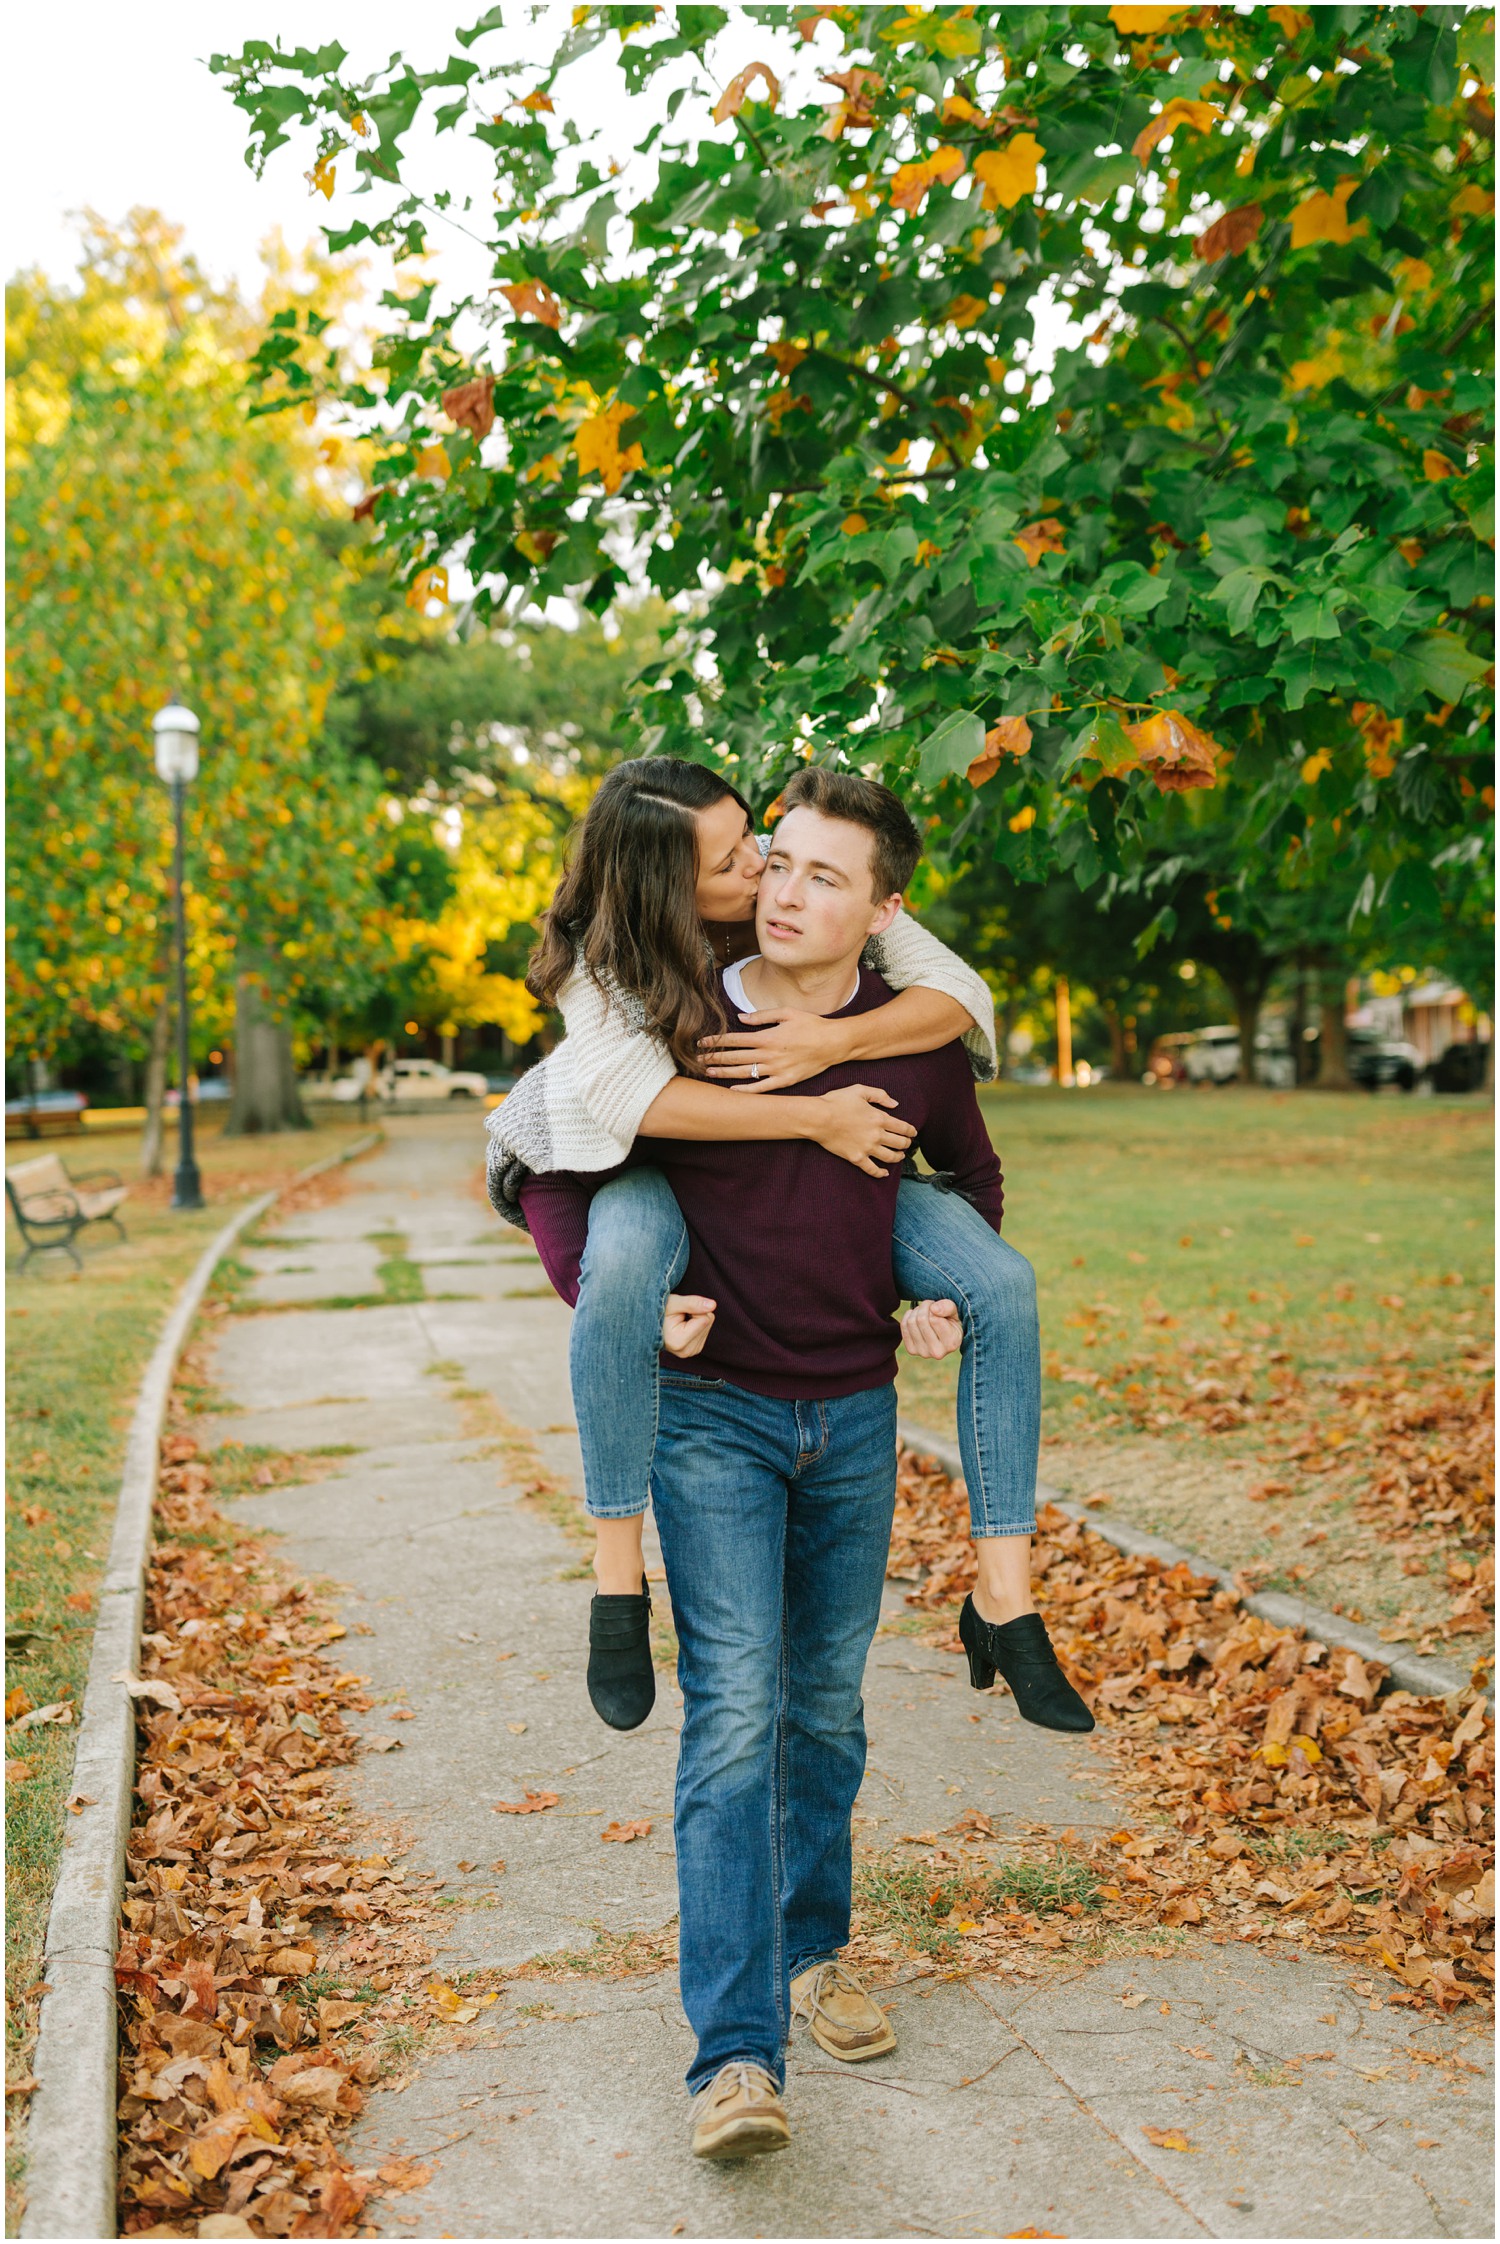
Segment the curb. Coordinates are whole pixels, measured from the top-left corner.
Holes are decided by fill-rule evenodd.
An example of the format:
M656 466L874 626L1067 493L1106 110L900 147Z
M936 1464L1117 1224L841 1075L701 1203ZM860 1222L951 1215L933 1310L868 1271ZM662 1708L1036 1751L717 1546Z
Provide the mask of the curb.
M1210 1559L1148 1531L1103 1518L1038 1481L1036 1496L1128 1555L1157 1558L1168 1566L1184 1562L1198 1575L1210 1577L1237 1596L1246 1610L1278 1626L1298 1628L1330 1647L1353 1650L1360 1658L1386 1667L1395 1686L1419 1697L1448 1697L1467 1687L1468 1677L1437 1660L1384 1642L1374 1631L1292 1594L1270 1591L1244 1593L1233 1572ZM898 1419L898 1439L913 1453L931 1455L952 1478L962 1483L964 1475L959 1447L909 1422Z
M142 1378L128 1434L107 1567L101 1591L75 1751L73 1790L91 1797L81 1816L69 1819L45 1937L43 1969L49 1990L43 1999L32 2069L37 2082L26 2135L27 2205L19 2233L24 2239L116 2238L116 2097L117 2017L114 1969L116 1928L131 1815L135 1738L134 1703L119 1677L136 1672L144 1600L144 1572L151 1534L161 1428L177 1360L214 1271L237 1237L287 1189L353 1159L380 1140L372 1134L303 1170L244 1207L208 1245L177 1298Z

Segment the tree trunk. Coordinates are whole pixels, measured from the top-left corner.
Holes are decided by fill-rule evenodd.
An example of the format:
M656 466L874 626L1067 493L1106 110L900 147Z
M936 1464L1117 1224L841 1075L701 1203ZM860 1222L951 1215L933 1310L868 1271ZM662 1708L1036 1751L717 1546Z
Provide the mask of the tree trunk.
M337 1078L339 1063L338 1025L334 1024L328 1029L326 1062L328 1079L330 1084Z
M311 1127L297 1090L289 1026L270 1012L256 977L241 971L236 984L235 1084L224 1133L228 1137Z
M1239 1034L1239 1056L1238 1081L1243 1085L1254 1084L1255 1041L1258 1031L1263 992L1260 984L1230 980L1221 974L1226 983L1234 1007Z
M441 1032L440 1047L441 1063L450 1070L453 1066L456 1048L456 1034L451 1030L445 1030Z
M162 1173L163 1161L166 1077L170 1029L170 1004L165 990L153 1021L145 1073L146 1119L140 1154L140 1170L143 1177L152 1178Z
M1056 1072L1059 1085L1071 1087L1074 1081L1070 995L1067 977L1057 976L1055 984L1054 998L1055 1003Z
M1112 1075L1118 1080L1126 1079L1128 1059L1124 1026L1117 1005L1109 1000L1103 1005L1110 1038Z
M1320 1043L1317 1088L1343 1090L1354 1088L1348 1069L1348 1053L1345 1017L1346 1009L1346 977L1336 963L1320 967L1318 985L1320 1012Z

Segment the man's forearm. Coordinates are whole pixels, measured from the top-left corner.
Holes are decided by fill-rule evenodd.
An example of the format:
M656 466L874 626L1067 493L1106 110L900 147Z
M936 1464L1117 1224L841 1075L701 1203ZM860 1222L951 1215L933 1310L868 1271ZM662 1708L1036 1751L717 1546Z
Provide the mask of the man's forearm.
M940 1049L966 1034L975 1024L963 1004L939 991L915 984L893 997L890 1002L849 1018L843 1025L848 1035L847 1061L919 1053Z
M663 1088L647 1109L638 1129L641 1136L697 1141L778 1141L815 1138L819 1109L816 1098L782 1095L766 1098L749 1098L726 1087L681 1076Z

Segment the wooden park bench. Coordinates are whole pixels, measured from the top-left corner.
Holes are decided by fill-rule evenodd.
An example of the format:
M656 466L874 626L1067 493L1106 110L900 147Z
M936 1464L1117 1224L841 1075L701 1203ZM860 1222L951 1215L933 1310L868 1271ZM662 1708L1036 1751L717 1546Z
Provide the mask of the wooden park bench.
M96 1223L111 1223L123 1241L127 1235L115 1211L127 1196L127 1189L113 1171L99 1171L72 1178L57 1155L27 1161L6 1171L6 1190L27 1251L20 1266L23 1274L34 1254L51 1250L67 1252L81 1271L83 1262L72 1242L79 1232Z

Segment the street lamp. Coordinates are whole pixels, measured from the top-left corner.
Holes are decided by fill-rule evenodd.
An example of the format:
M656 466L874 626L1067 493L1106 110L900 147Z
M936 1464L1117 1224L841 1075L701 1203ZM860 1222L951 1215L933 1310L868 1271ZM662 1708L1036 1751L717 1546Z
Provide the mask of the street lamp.
M199 721L189 709L173 702L159 711L153 720L156 771L171 788L174 824L174 897L177 986L180 1157L175 1175L172 1205L179 1210L196 1210L203 1206L200 1175L194 1155L189 1078L189 1031L184 890L184 804L186 784L197 774Z

